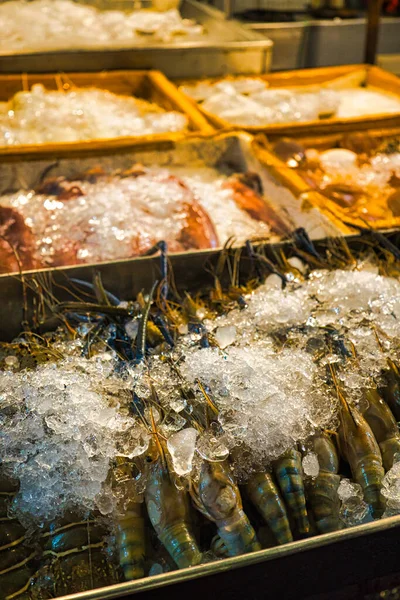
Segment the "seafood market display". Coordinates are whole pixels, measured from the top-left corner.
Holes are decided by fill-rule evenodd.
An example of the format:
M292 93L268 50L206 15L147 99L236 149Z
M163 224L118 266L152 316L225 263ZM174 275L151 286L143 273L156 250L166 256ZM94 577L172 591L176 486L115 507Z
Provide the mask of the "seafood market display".
M166 111L157 105L135 97L117 95L105 90L93 88L74 88L68 91L60 91L46 90L42 84L35 84L31 90L18 92L7 102L0 103L0 145L7 146L26 144L39 144L63 142L71 142L127 136L141 136L159 133L185 131L188 127L188 120L185 115L175 111Z
M271 145L271 150L288 166L298 172L311 189L318 191L328 199L329 209L347 223L362 226L368 225L373 228L398 226L400 214L400 138L396 136L384 138L370 136L362 133L338 136L338 142L331 144L326 144L321 136L313 148L311 140L304 144L300 141L288 138L283 138Z
M141 165L133 165L128 171L108 174L100 169L93 169L72 179L61 177L45 180L34 190L24 190L0 196L0 273L52 266L59 266L98 262L133 257L145 254L160 240L167 240L171 252L221 247L232 235L238 242L256 236L263 238L278 238L289 234L290 230L274 205L263 195L261 181L256 173L224 175L209 167L187 168L147 168Z
M219 279L230 260L237 264L238 253L222 252L215 273L215 284L212 290L179 296L169 284L165 244L160 244L162 281L134 300L123 301L104 288L98 273L92 283L72 279L74 300L59 302L42 279L32 286L41 294L35 324L59 315L59 328L41 336L30 330L11 343L0 343L1 488L3 529L0 550L0 582L6 598L50 598L121 581L141 578L246 553L400 514L399 349L400 254L390 243L379 247L379 238L361 247L355 257L343 241L331 242L327 254L321 255L299 229L287 256L282 250L273 262L259 249L246 245L257 277L239 284L237 269L226 289Z
M161 12L154 10L132 10L128 12L117 10L99 10L95 7L70 0L12 0L0 3L0 28L2 32L0 43L0 51L7 52L13 51L24 52L52 51L61 49L116 48L171 42L175 39L186 40L201 39L203 32L202 26L180 16L178 10L172 9Z
M263 78L229 78L215 82L202 82L181 86L182 91L196 101L207 114L217 117L227 123L247 127L263 127L274 124L297 123L335 118L340 119L357 118L368 115L396 114L400 112L400 96L369 85L363 87L354 85L353 81L354 77L345 76L327 83L287 87L275 87Z

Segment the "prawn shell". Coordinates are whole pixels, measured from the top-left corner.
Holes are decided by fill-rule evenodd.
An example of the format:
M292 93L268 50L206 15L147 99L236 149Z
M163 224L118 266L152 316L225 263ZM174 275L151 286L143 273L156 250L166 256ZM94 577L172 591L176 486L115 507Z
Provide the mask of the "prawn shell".
M383 388L382 393L384 399L389 406L394 415L396 420L399 421L400 419L400 377L396 365L390 363L390 367L386 374L386 386Z
M386 471L388 471L392 468L396 454L400 455L400 437L393 437L379 444L382 456L383 464Z
M393 465L395 455L400 453L400 435L396 420L389 407L379 395L376 390L367 390L366 395L368 402L368 408L364 411L363 415L371 429L374 436L378 443L382 455L383 465L386 471L390 469Z
M274 468L280 489L287 504L290 509L298 530L300 534L305 535L309 534L310 530L310 524L308 518L306 503L304 484L302 475L301 458L301 454L296 450L290 450L275 462Z
M348 462L350 466L354 480L361 485L365 500L370 506L373 517L378 518L383 515L384 507L384 500L381 494L382 480L384 476L384 471L382 462L382 458L379 446L370 427L365 419L357 409L352 408L351 412L346 402L342 399L343 406L340 415L339 439L341 451L344 457Z
M307 487L307 498L311 508L317 528L320 533L325 533L337 530L341 528L341 524L339 518L339 512L340 502L337 492L340 481L340 476L338 475L339 463L339 459L335 445L328 435L323 433L314 437L313 444L313 449L317 456L320 469L318 475L315 480L310 482Z
M337 492L340 482L340 476L337 474L321 470L316 479L307 486L307 496L315 521L319 533L326 533L335 531L341 528L339 517L340 502Z
M150 466L145 497L148 515L158 537L163 544L179 568L200 564L202 556L189 525L190 511L187 493L177 489L171 480L168 470L160 458Z
M163 529L159 536L160 539L170 555L179 568L184 568L200 564L202 559L202 555L187 524L184 522L179 522L173 524L170 526Z
M375 519L380 518L384 512L385 506L385 502L383 496L381 495L382 481L385 473L382 465L381 456L377 457L374 455L366 455L363 460L358 463L353 474L355 481L361 485L363 492L365 501L370 505L372 514Z
M228 556L236 556L256 551L261 550L261 546L257 539L256 534L248 518L242 509L236 510L233 516L223 522L217 522L219 536L223 541L226 547Z
M278 489L272 477L269 473L259 473L251 477L247 484L246 489L250 499L272 531L278 544L283 544L293 541L293 538L285 506Z
M212 463L207 461L203 461L196 493L193 499L198 509L209 519L215 522L218 529L218 534L224 543L228 556L236 556L261 549L254 530L242 507L242 501L239 489L230 471L229 464L225 462Z
M124 575L125 581L134 580L144 577L145 543L145 527L143 518L137 514L128 514L118 520L117 531L117 543L119 550L119 563Z

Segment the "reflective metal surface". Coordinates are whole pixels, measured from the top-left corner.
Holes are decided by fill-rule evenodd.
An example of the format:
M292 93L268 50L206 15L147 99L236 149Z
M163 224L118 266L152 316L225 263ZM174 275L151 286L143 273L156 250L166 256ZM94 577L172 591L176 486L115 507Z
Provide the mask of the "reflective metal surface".
M293 69L303 68L307 66L307 53L309 33L309 28L307 22L295 22L291 23L284 22L280 23L251 23L248 28L263 34L274 43L273 47L271 69L275 71Z
M69 50L67 39L65 50L51 52L47 51L21 54L13 51L0 53L0 73L13 73L17 72L44 73L59 71L70 72L77 71L92 71L120 69L158 69L171 78L182 78L212 76L219 76L232 73L246 72L256 74L268 72L270 65L272 42L263 35L242 27L238 22L225 20L222 12L193 0L183 0L180 11L183 17L193 19L204 26L205 34L200 40L140 45L120 48L83 49Z
M314 67L344 64L355 64L363 62L366 31L366 18L359 19L326 21L311 21L309 27L309 35L306 62L306 67ZM378 48L378 54L400 53L400 18L381 18Z

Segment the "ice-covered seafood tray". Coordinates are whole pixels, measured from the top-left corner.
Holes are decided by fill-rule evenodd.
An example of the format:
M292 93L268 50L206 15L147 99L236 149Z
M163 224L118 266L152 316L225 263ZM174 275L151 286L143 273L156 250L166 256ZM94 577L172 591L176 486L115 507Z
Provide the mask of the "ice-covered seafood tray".
M212 136L197 137L122 148L72 151L62 150L38 156L34 153L21 160L12 155L5 155L0 163L2 239L0 243L0 271L4 273L78 265L79 272L96 263L108 261L108 268L113 274L116 261L146 255L159 240L167 241L170 253L189 253L192 257L208 249L222 248L227 241L239 245L249 238L276 241L287 238L296 227L304 227L313 239L348 232L347 228L308 205L304 211L295 195L259 160L252 136L245 133L217 133ZM20 321L21 313L16 315L15 326ZM17 249L18 259L11 248Z
M383 127L394 127L400 124L400 79L378 67L366 65L343 66L296 70L272 73L267 75L187 80L182 79L180 89L189 97L216 128L240 128L254 134L263 133L269 136L319 134Z
M75 72L78 64L81 71L90 71L124 69L157 69L170 78L187 77L219 76L243 72L256 74L268 72L270 68L273 42L262 35L245 28L235 21L227 21L220 11L195 0L182 0L179 9L183 22L183 27L175 28L171 36L164 36L166 28L161 27L160 35L159 19L148 19L141 29L133 36L136 24L132 4L122 1L112 3L112 12L109 2L81 2L79 11L86 10L81 5L92 4L97 9L109 9L105 17L85 13L74 17L74 2L70 0L68 10L68 2L60 3L58 14L59 23L52 25L47 15L55 3L42 7L44 17L43 26L40 21L35 21L34 37L24 45L24 29L18 29L16 1L4 15L3 31L10 30L10 39L4 39L0 52L0 73L28 72L32 73L55 72ZM131 13L130 21L124 22L124 16L115 12ZM0 22L2 22L3 7L8 2L0 2ZM24 27L30 29L29 17L24 16ZM88 26L95 32L89 40L87 35ZM50 28L52 34L51 40L47 32ZM192 25L192 29L188 29L188 19ZM81 36L77 40L78 29ZM179 20L177 14L173 21ZM75 33L72 41L71 31ZM56 30L61 32L55 36Z
M0 75L0 154L15 155L50 153L65 148L72 150L82 148L88 149L113 148L150 142L172 140L200 133L212 133L213 129L204 117L175 87L160 71L105 71L94 73Z
M160 600L166 596L193 594L197 597L212 592L222 598L233 599L273 597L297 600L304 597L313 600L351 600L355 598L374 600L382 590L392 588L400 583L400 575L398 561L400 517L396 516L331 533L287 543L282 546L258 551L252 553L149 577L139 580L64 596L65 600L95 600L138 596ZM148 258L100 266L105 287L120 297L134 297L137 292L149 289L155 278L160 278L159 258ZM181 291L211 288L215 282L210 270L211 265L216 267L220 254L218 250L206 254L190 256L170 256L176 287ZM23 300L20 276L0 278L1 297L9 300L3 307L1 339L6 331L4 320L10 323L9 333L14 334L15 312ZM63 298L68 276L75 275L90 282L93 267L81 271L59 270L53 272L53 290L58 300ZM265 246L265 255L274 261L282 249L287 256L291 256L290 243ZM243 250L239 270L244 283L254 272L254 266ZM365 242L356 236L347 240L350 250L365 249ZM315 249L323 254L329 246L329 240L315 241ZM230 274L226 269L221 276L221 284L228 284ZM397 248L400 240L397 234L391 234L390 240Z
M400 228L400 197L398 184L399 168L400 128L387 128L374 130L336 133L321 135L301 135L294 137L270 137L268 142L264 136L259 136L256 143L259 147L258 152L261 159L284 185L288 186L299 199L308 200L326 215L332 215L343 223L357 231L361 228L369 228L381 231Z

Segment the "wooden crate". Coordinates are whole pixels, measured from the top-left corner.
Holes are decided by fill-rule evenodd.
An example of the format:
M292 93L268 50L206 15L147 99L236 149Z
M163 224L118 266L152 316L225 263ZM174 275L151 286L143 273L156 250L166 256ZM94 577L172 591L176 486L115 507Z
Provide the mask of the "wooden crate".
M257 149L257 156L262 163L267 166L279 181L288 188L304 203L309 202L312 206L317 208L334 222L345 234L352 233L359 227L363 228L372 227L377 230L400 229L400 217L394 217L390 214L386 217L367 224L365 220L356 218L347 214L345 209L319 192L312 190L306 182L296 170L289 167L271 151L267 138L262 135L255 137L254 145ZM327 135L309 135L296 137L296 141L306 148L315 148L319 150L326 150L332 148L339 147L340 142L346 137L349 131L332 133ZM364 136L368 139L374 138L382 141L393 136L400 136L400 127L361 131L359 136ZM350 226L354 224L355 230Z
M30 74L0 75L0 101L4 102L8 100L16 93L23 90L29 90L34 84L41 84L48 90L68 90L74 87L81 88L96 88L106 90L119 95L132 96L151 102L164 109L177 111L186 115L189 122L189 131L155 134L143 136L132 136L72 142L57 142L49 144L37 144L6 146L0 146L0 155L9 154L20 156L29 154L56 153L63 149L76 150L81 149L116 148L146 143L180 139L188 136L204 133L212 133L213 129L202 114L197 109L160 71L106 71L94 73L48 74Z
M335 80L346 76L350 80L359 80L366 84L387 92L400 96L400 78L375 66L365 65L350 65L348 66L329 67L310 69L294 70L258 76L254 78L267 82L271 88L276 88L312 86L318 87L329 82L333 85ZM336 131L348 131L381 127L393 127L400 126L400 113L395 113L364 116L356 118L330 118L304 122L271 124L266 126L243 126L235 125L203 109L201 105L191 99L192 104L196 105L213 126L219 129L242 129L254 134L261 133L266 133L269 137L287 135L291 136L304 135L309 132L315 134L327 134ZM222 79L204 80L207 81L219 81ZM180 83L194 83L192 80Z

